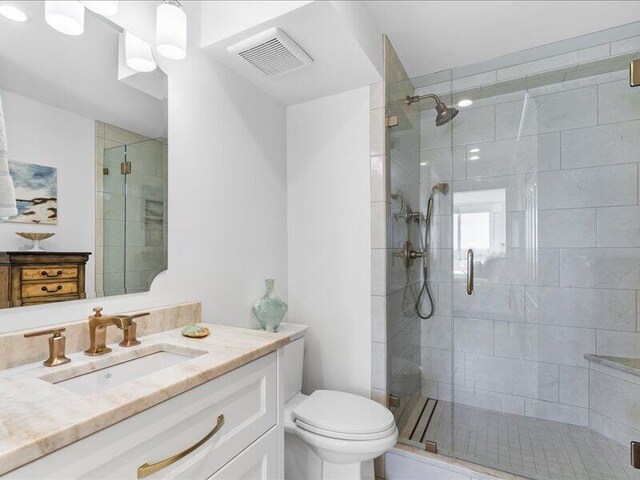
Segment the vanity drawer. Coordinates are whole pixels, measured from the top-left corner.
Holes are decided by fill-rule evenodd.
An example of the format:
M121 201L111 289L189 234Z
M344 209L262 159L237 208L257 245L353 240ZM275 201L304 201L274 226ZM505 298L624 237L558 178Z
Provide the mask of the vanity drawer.
M24 268L22 268L21 277L23 281L61 279L74 279L78 277L78 268L74 266L74 267L50 266L39 266Z
M201 440L212 431L220 415L224 415L224 423L212 437L198 448L174 463L144 478L207 479L273 427L277 421L277 378L276 351L268 355L155 406L6 474L5 478L23 478L74 479L138 479L138 468L146 463L152 465L187 449Z
M69 295L76 294L78 291L78 286L76 281L46 281L48 282L43 282L24 284L21 287L22 298L27 299L37 297L43 297Z
M278 479L278 433L277 428L273 428L266 434L213 475L208 480L251 480Z

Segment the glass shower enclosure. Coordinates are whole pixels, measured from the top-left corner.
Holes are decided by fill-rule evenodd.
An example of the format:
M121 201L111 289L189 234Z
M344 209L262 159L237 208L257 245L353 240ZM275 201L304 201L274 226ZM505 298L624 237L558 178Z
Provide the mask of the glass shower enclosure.
M399 119L399 129L389 128L391 162L407 166L391 177L394 243L393 269L406 274L394 277L404 290L402 321L392 318L388 323L401 332L387 332L388 337L406 336L402 355L388 348L388 393L400 399L396 414L402 443L530 478L561 479L640 478L640 472L629 464L629 441L640 441L640 296L640 199L638 194L640 150L640 89L629 88L629 61L640 57L640 24L632 24L410 80L387 78L387 109ZM421 320L414 306L423 283L420 258L406 262L403 249L407 241L426 256L428 285L433 293L433 316ZM407 105L406 96L435 94L460 112L450 123L436 127L433 98L426 98ZM424 239L426 205L436 184L447 184L434 195L430 235ZM407 355L409 338L419 338L418 355ZM420 307L424 317L431 304L423 294Z
M160 138L105 149L102 177L102 232L103 290L103 296L148 291L155 276L167 268L167 147L166 139Z

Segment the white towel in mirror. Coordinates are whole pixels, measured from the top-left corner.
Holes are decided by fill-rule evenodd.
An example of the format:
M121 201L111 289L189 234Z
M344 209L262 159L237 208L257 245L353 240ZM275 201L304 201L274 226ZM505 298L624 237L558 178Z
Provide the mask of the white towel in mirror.
M15 194L13 182L9 172L8 161L8 153L5 123L1 96L0 98L0 218L6 218L17 215L17 211Z

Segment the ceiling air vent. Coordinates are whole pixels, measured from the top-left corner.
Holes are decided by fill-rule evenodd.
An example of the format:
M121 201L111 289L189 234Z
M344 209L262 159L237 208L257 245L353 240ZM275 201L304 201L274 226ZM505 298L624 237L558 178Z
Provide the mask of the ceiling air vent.
M278 28L273 28L226 48L229 53L237 54L266 75L272 77L299 69L313 62L312 58L293 40L283 31Z

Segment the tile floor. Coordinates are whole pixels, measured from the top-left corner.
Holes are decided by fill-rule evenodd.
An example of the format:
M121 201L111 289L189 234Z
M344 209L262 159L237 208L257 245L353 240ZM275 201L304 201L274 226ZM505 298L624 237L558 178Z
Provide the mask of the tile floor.
M420 442L433 441L438 444L438 453L531 478L549 480L617 480L640 479L640 470L633 469L629 463L629 448L607 438L587 428L563 423L457 405L453 408L450 402L439 401L432 414L424 407L426 402L418 402L415 408L421 410L415 415L410 415L409 421L420 421L420 413L423 409L432 416L422 437ZM454 443L452 448L452 416L455 424ZM411 428L405 427L402 431L403 436ZM416 445L415 430L413 441L407 443Z

